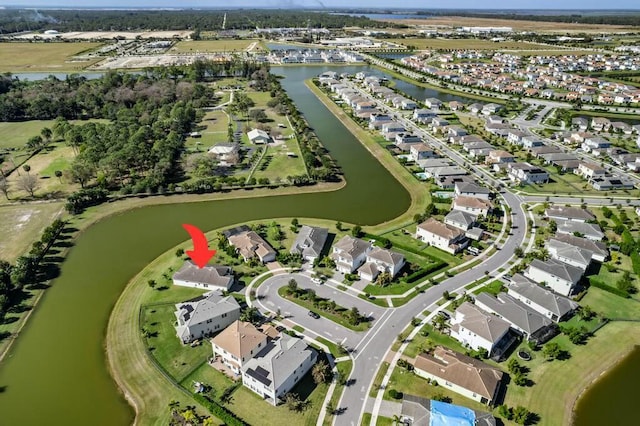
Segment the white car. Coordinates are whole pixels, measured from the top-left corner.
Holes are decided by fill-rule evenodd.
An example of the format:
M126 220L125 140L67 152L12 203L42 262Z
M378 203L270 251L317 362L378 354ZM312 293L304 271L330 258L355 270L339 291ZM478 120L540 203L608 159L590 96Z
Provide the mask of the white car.
M313 277L312 279L312 283L313 282L317 284L322 284L323 282L323 280L319 278L315 277Z

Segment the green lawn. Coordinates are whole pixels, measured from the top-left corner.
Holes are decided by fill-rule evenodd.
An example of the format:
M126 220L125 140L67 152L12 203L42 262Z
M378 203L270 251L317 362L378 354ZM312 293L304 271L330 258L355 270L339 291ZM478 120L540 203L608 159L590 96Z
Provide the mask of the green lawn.
M416 336L412 340L408 345L404 353L406 355L412 358L416 356L425 349L431 346L435 346L439 345L447 347L462 353L466 353L466 350L458 341L447 335L441 333L433 328L433 326L426 324ZM422 335L426 332L427 336Z
M279 145L269 145L263 159L254 172L253 177L257 179L264 178L268 178L272 183L277 177L283 180L290 176L306 175L307 173L301 154L299 146L295 138L278 141ZM288 155L288 153L294 153L294 157Z
M369 396L375 398L378 392L377 386L380 386L385 375L389 367L389 362L383 361L378 370L372 386L369 392Z
M146 306L142 308L142 317L141 326L146 328L153 333L157 333L157 337L146 338L146 344L154 357L173 378L180 382L196 367L200 365L213 355L211 345L205 340L198 346L183 345L177 336L174 328L175 318L175 305Z
M253 42L259 42L259 40L247 39L238 40L232 39L222 39L218 40L194 40L180 41L173 46L170 50L171 53L209 52L220 52L243 51L247 49Z
M480 288L473 292L473 294L479 294L484 292L489 293L496 296L501 292L506 292L506 288L504 284L501 280L496 280Z
M198 368L182 380L180 384L187 389L193 390L193 382L199 382L211 386L216 397L220 397L224 390L234 384L234 381L223 373L210 366L209 364L205 362ZM240 380L239 375L237 380Z
M84 61L80 61L69 62L72 57L86 51L94 50L103 44L102 43L92 42L69 42L71 43L59 42L44 43L36 42L11 42L0 44L0 55L3 59L0 63L0 72L51 71L51 72L70 71L80 71L102 59L99 57L94 57Z
M353 367L353 362L350 360L337 363L336 367L340 376L346 380L348 379L350 374ZM340 408L346 408L344 407L339 407L338 403L342 395L345 386L338 384L335 388L331 398L330 399L330 403L333 407ZM323 426L330 426L333 420L333 416L327 413L323 422Z
M40 135L41 130L45 127L51 128L55 121L53 120L31 120L33 121L15 122L0 122L0 135L3 135L0 139L0 148L22 148L31 137Z
M590 287L586 295L581 301L581 305L588 305L597 312L602 314L608 318L617 319L636 320L640 320L640 303L635 299L626 299L615 295L598 288Z
M228 117L222 110L208 111L202 120L198 125L198 131L202 136L198 138L188 137L185 142L186 148L191 151L200 151L205 152L213 146L219 143L227 142L228 130Z

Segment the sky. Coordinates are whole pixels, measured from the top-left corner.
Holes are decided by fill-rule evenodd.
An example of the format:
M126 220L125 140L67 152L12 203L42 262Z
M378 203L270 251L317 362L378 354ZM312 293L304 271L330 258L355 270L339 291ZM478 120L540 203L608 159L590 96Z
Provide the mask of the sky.
M48 7L56 6L73 7L165 7L169 8L206 7L229 7L232 3L234 7L269 7L288 8L301 6L321 9L323 5L327 7L376 8L431 8L462 8L477 9L481 8L502 9L631 9L640 10L640 2L636 0L612 0L608 1L596 0L498 0L484 1L482 5L478 0L450 0L446 2L429 0L401 0L400 2L392 0L352 0L347 3L343 0L236 0L228 2L212 0L185 0L178 2L173 0L27 0L9 0L0 2L11 6Z

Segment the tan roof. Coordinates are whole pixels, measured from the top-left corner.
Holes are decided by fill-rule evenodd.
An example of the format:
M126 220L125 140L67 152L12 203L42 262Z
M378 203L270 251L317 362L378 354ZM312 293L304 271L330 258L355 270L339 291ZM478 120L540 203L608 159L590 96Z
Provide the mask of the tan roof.
M589 169L593 171L603 171L606 169L602 167L601 166L594 163L586 162L580 162L580 165L581 167Z
M431 233L450 240L454 239L465 233L454 227L441 222L433 218L429 218L424 222L418 225L418 229L419 228Z
M475 208L489 208L489 209L493 207L492 203L486 200L480 198L465 196L457 196L454 201L454 204L457 206Z
M226 328L212 339L212 343L241 359L246 356L251 354L251 351L257 347L261 343L266 342L267 336L250 323L237 320Z
M497 158L510 158L514 157L514 155L507 151L503 150L493 150L488 154L492 157Z
M503 376L503 372L473 358L442 347L438 346L432 355L422 353L417 356L414 363L415 368L426 372L432 375L471 391L484 397L491 401L493 398Z
M372 251L367 255L370 257L390 265L395 265L401 263L404 259L403 255L393 251L376 247L374 247Z
M248 231L229 236L229 240L230 244L237 248L240 254L245 258L250 258L256 255L262 259L266 255L270 253L275 253L274 249L261 237L253 231Z

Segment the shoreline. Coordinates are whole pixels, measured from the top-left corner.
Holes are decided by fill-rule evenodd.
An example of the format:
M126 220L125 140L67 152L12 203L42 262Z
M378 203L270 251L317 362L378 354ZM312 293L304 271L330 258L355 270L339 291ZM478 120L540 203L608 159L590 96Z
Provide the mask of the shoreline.
M589 375L589 381L587 385L583 387L573 400L571 407L569 418L569 425L575 425L576 410L578 403L585 393L589 391L594 385L615 368L623 361L630 356L633 351L638 349L640 345L635 343L629 350L623 353L602 369Z

